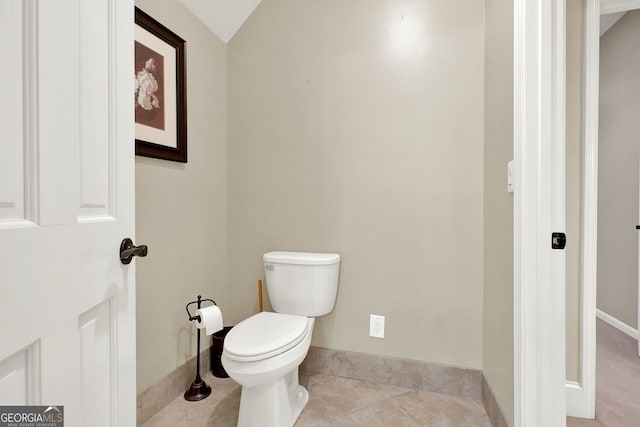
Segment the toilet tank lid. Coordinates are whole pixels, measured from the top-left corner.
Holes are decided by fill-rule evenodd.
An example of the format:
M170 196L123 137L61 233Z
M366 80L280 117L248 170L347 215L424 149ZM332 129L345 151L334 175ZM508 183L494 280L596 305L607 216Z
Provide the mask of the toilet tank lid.
M296 252L274 251L263 254L263 261L271 263L282 264L311 265L326 265L335 264L340 261L340 255L333 253L322 253Z

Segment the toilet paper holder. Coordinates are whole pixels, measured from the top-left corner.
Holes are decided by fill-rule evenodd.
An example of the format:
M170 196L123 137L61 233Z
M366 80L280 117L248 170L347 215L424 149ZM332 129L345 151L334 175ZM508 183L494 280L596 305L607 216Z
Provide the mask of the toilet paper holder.
M202 379L200 375L200 329L197 329L197 351L196 372L196 376L189 389L184 392L184 399L188 401L196 401L203 400L211 394L211 388ZM188 314L189 321L202 321L201 317L198 315L192 316L189 310L189 306L193 304L197 304L197 309L200 311L202 302L212 302L214 306L218 304L213 299L202 299L201 295L198 295L196 301L189 302L185 307Z
M201 303L204 302L208 301L213 303L213 305L217 305L217 304L214 300L210 299L202 299L200 294L196 297L199 298L195 301L193 301L188 303L185 308L188 314L189 320L190 321L201 321L200 315L192 316L189 310L189 306L193 304L197 304L197 308L198 310L203 307L201 307Z

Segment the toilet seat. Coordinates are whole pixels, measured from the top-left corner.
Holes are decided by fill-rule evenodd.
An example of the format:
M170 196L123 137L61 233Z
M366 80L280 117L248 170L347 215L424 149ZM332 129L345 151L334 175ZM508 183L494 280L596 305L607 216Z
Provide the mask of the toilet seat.
M261 312L244 320L234 327L225 338L224 345L224 351L229 359L247 362L263 360L283 353L300 343L309 332L309 319L303 316L266 312Z

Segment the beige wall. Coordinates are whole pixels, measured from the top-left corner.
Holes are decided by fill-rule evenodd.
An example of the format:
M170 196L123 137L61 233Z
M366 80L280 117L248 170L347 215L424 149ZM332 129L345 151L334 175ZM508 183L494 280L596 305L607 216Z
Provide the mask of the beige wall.
M136 241L149 245L149 257L137 260L137 377L138 391L142 391L154 381L166 375L195 354L195 334L193 324L188 322L184 308L187 302L194 300L198 294L216 299L226 313L228 306L227 265L226 76L226 46L184 7L177 0L137 0L136 4L149 14L186 40L187 73L188 151L188 164L136 157Z
M583 87L584 47L584 0L568 0L566 4L567 24L566 95L566 112L567 116L566 133L566 232L568 239L566 250L566 378L571 381L580 381L580 334L581 322L580 318L581 302L581 267L580 254L581 250L582 180L582 134Z
M638 283L637 278L638 253L637 248L637 232L633 229L638 222L638 157L638 140L640 133L640 55L637 50L640 43L640 11L632 11L627 13L608 31L601 37L600 72L599 168L598 239L598 277L597 308L632 327L637 328Z
M313 345L477 368L482 368L483 154L483 29L484 3L472 0L407 2L355 0L351 1L264 0L232 40L228 48L229 283L235 323L257 311L256 279L262 276L261 254L273 249L339 252L343 258L336 309L317 321ZM386 315L385 340L367 337L370 313Z
M137 0L137 4L188 40L189 163L185 165L137 157L137 240L150 245L150 257L138 263L138 387L140 391L196 353L193 330L185 318L183 305L200 293L219 300L231 325L257 310L255 280L262 276L260 255L271 249L336 251L344 255L336 310L317 324L313 344L484 369L508 420L513 420L512 264L504 260L512 260L512 198L504 192L506 162L512 158L512 123L503 119L512 116L512 2L486 1L486 48L483 52L483 8L476 2L416 2L401 10L390 1L372 5L361 0L346 5L335 1L318 6L306 1L265 0L230 44L228 69L225 46L176 0ZM567 2L568 27L567 90L567 230L570 237L579 235L580 118L582 73L582 1ZM567 248L567 378L578 379L579 241ZM369 313L387 315L386 340L367 337ZM418 43L394 39L393 25L398 26L404 11L407 25L417 24ZM227 70L229 74L228 122L226 114ZM228 213L227 208L227 159L229 164ZM225 129L229 127L228 159Z
M484 181L484 244L483 367L484 374L509 425L513 425L514 414L513 359L514 355L513 324L513 195L506 192L507 163L513 159L513 119L513 93L513 2L508 0L485 0L485 56Z

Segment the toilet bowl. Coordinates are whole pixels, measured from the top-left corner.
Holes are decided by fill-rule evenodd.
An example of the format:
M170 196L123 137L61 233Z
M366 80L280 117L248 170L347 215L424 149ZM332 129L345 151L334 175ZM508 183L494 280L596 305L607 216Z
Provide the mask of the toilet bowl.
M308 391L298 383L298 368L306 356L310 346L314 322L314 318L267 312L262 312L242 321L231 330L225 340L222 362L229 376L243 386L242 390L238 427L288 427L293 425L308 402Z
M263 255L267 291L275 312L261 312L244 320L231 329L225 339L221 361L228 375L242 386L238 423L238 427L292 427L309 401L308 391L298 382L298 368L308 353L316 316L323 316L333 309L337 291L339 254L284 252L271 252Z

